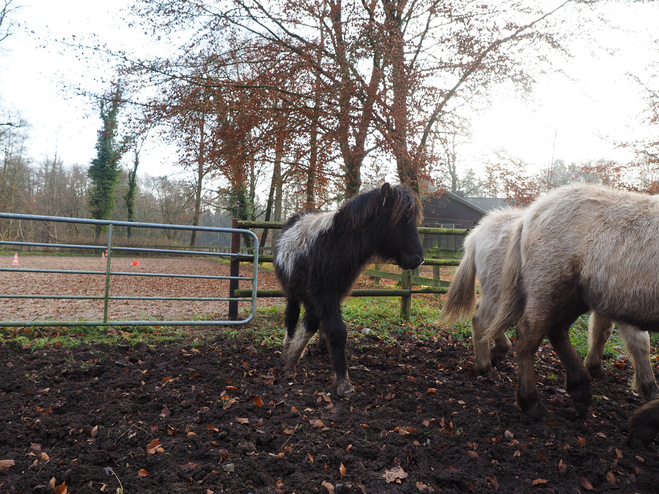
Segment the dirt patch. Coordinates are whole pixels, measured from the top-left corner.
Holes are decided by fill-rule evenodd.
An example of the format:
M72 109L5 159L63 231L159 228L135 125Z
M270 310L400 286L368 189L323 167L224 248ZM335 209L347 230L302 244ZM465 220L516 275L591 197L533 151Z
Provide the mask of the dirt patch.
M655 451L634 451L625 445L627 417L642 401L628 389L632 373L623 360L610 369L605 379L594 384L595 400L588 418L577 418L561 385L563 377L551 349L544 346L538 360L541 397L551 409L551 419L537 424L515 407L515 370L512 359L501 364L502 383L478 379L471 373L471 346L438 328L433 341L421 341L408 334L393 344L379 340L376 329L357 345L353 328L348 350L350 373L357 392L348 400L333 397L328 357L311 352L303 357L294 380L281 377L278 350L253 344L249 339L227 341L222 330L209 333L203 345L115 346L87 345L72 349L52 348L37 351L5 345L0 352L3 377L0 383L0 493L53 493L50 485L68 487L68 493L129 492L242 493L311 493L502 492L511 493L656 492L659 460Z

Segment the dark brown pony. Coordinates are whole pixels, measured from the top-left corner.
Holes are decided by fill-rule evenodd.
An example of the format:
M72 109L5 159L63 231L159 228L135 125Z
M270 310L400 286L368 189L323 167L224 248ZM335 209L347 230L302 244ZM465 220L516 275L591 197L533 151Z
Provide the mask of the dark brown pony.
M381 187L361 194L347 201L338 211L331 213L302 213L294 215L285 225L277 243L274 259L275 272L287 298L285 321L287 330L283 345L284 371L292 373L313 334L320 330L322 338L328 341L333 367L335 384L338 396L344 396L354 391L348 377L346 355L347 328L341 316L340 302L348 296L355 281L366 265L376 259L394 261L404 269L414 269L424 261L417 225L421 217L421 208L418 196L401 185L393 187L386 183ZM301 304L306 308L300 332L296 330Z

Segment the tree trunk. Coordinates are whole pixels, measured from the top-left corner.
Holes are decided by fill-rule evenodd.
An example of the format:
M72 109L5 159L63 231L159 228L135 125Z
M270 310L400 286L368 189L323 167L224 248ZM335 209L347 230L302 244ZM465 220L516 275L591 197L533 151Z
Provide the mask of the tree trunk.
M127 222L134 222L135 210L135 199L137 184L137 171L139 163L139 152L136 148L135 153L134 164L132 170L129 170L128 179L128 188L126 193L124 196L127 212ZM127 226L127 238L132 238L132 230L131 226Z
M198 226L199 224L201 212L201 202L203 187L203 180L205 173L205 117L202 112L200 124L200 133L199 148L197 160L197 175L196 179L194 211L192 222L192 226ZM196 243L197 231L192 229L190 239L190 248L194 248Z
M275 158L273 166L273 171L265 215L265 221L270 221L274 202L274 198L277 185L281 183L281 162L283 157L284 147L284 135L280 133L277 136L275 146ZM262 249L265 249L265 245L268 237L269 230L266 227L263 231L260 243Z

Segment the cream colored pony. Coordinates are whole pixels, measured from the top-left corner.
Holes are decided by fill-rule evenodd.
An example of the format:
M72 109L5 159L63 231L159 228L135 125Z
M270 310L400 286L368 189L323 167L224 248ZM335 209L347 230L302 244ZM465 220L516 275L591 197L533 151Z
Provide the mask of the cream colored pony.
M517 323L518 337L516 346L519 378L518 405L538 419L547 412L539 400L534 371L534 354L546 335L566 369L566 387L578 413L585 414L591 400L590 377L568 338L569 327L580 314L593 311L611 320L650 332L659 332L659 198L650 196L591 185L574 185L557 189L537 200L513 226L501 278L500 302L495 319L485 333L484 339L498 339L511 326ZM654 399L635 412L630 420L630 444L635 445L649 444L659 432L659 399Z
M451 324L470 316L476 306L472 321L472 338L475 355L473 368L475 373L485 375L496 381L500 378L491 365L502 358L511 350L511 344L505 333L498 333L494 339L494 346L490 349L490 341L482 339L485 331L496 315L500 294L503 265L514 222L523 216L525 209L509 208L491 212L480 221L478 225L465 239L463 259L454 276L442 314L442 321ZM650 344L648 333L639 331L626 324L619 324L620 334L634 365L635 371L634 389L642 394L647 399L659 398L659 392L649 356ZM589 351L585 361L586 367L592 377L602 377L604 373L602 362L604 347L613 330L613 320L595 312L590 314L588 335ZM477 303L475 282L477 277L481 284L480 299Z

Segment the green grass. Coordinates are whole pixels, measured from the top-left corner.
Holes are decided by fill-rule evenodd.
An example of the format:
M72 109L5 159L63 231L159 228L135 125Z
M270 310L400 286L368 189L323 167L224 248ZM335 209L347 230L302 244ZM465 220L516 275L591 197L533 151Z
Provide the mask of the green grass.
M284 336L284 303L257 309L256 319L243 327L223 326L218 328L200 327L141 326L137 327L123 327L119 324L112 327L94 326L64 327L0 327L0 336L5 344L15 344L30 348L33 352L46 347L70 347L83 344L134 345L140 343L151 345L170 343L181 343L192 346L222 342L231 345L250 344L279 349ZM349 337L360 347L364 338L375 336L386 343L395 344L399 335L408 335L427 341L437 336L438 332L437 320L440 313L440 303L438 299L427 297L412 298L410 322L400 319L400 299L383 297L354 297L347 300L342 306L343 316L349 330ZM588 316L584 315L575 322L570 333L571 339L579 355L584 358L588 350L587 336ZM604 355L606 359L616 358L619 353L614 347L623 347L619 334L615 332L605 346ZM467 321L451 328L455 339L471 339L471 322ZM659 334L655 334L650 337L652 346L659 346ZM511 330L508 334L514 337L515 333Z

